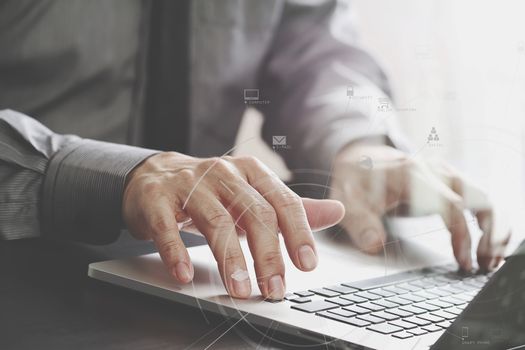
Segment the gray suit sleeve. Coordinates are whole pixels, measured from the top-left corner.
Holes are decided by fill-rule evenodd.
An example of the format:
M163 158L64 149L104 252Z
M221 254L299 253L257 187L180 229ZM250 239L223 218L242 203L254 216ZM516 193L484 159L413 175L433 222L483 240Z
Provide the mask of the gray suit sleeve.
M79 138L72 135L57 135L32 118L10 110L0 111L0 239L12 239L41 236L100 244L112 242L117 238L123 225L121 215L122 196L127 175L142 161L158 151Z
M272 136L287 136L287 146L276 148L295 175L296 179L313 180L300 175L308 173L329 175L334 156L343 147L353 141L364 138L370 138L393 144L400 148L405 148L404 141L397 128L389 100L389 87L385 75L373 58L358 46L352 23L349 6L346 2L333 0L317 1L286 1L281 14L281 23L276 32L273 42L258 77L261 94L269 102L260 106L264 115L263 138L272 146ZM381 103L387 103L387 108L382 108Z

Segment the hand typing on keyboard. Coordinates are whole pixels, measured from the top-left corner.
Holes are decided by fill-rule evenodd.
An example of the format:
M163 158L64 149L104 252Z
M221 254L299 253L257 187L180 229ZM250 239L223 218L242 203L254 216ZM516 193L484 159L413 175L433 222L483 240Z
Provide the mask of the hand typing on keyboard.
M451 235L453 252L461 268L468 271L472 268L471 249L471 240L464 214L465 209L472 209L483 232L477 250L479 266L484 269L491 269L499 264L510 235L506 229L495 231L493 211L483 192L464 179L456 170L444 163L431 163L414 160L404 153L389 146L362 142L352 144L341 151L335 161L333 175L331 196L345 203L346 214L341 224L347 231L358 248L369 253L377 253L382 251L387 237L381 218L386 213L393 213L417 215L440 214Z
M246 234L249 247L254 260L259 288L264 298L281 299L285 294L284 265L279 245L278 232L282 233L289 256L297 268L303 271L313 270L317 264L317 256L311 230L326 228L339 222L345 213L341 203L331 200L316 200L298 197L270 170L255 158L247 157L196 158L173 152L165 152L151 157L136 168L128 178L123 200L123 219L134 237L154 240L164 263L172 275L181 283L189 283L193 277L193 268L187 251L179 235L180 226L187 231L197 231L205 236L215 257L224 284L231 297L246 298L250 296L251 286L243 254L237 236L238 231Z

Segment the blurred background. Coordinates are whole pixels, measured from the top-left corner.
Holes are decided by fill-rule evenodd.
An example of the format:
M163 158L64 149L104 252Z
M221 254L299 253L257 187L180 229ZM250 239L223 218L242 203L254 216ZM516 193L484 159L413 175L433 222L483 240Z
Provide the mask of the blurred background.
M499 222L508 222L512 227L515 241L525 236L525 164L525 20L525 2L516 0L485 1L467 0L458 1L448 0L354 0L348 20L354 22L362 46L378 60L389 77L395 104L393 111L412 146L411 157L423 159L441 157L454 165L488 193L497 209ZM284 179L289 178L289 173L277 154L263 143L259 136L262 118L256 111L249 109L246 114L238 136L236 154L253 154L262 159ZM428 143L429 134L438 135L439 141Z

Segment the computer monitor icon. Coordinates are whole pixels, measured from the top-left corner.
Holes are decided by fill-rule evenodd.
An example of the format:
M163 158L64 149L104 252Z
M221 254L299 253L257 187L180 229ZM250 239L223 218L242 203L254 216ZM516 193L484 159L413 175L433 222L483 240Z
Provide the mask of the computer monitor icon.
M259 89L244 89L244 100L248 101L259 100Z

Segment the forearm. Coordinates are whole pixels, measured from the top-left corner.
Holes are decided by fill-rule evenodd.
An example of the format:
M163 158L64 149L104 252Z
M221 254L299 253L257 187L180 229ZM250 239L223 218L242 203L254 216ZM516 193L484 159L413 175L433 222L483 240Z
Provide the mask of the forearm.
M288 148L280 152L290 169L312 170L312 172L330 172L332 162L337 152L348 144L360 139L372 137L383 138L384 142L399 145L401 137L396 129L394 111L390 110L384 111L379 109L379 101L389 101L389 89L386 76L372 57L359 47L352 28L348 25L350 17L336 9L334 2L327 1L317 6L303 6L289 5L284 12L281 25L261 71L260 86L270 103L261 107L266 118L263 130L264 139L271 143L273 134L287 136ZM351 89L350 97L346 92Z
M122 195L126 178L129 172L143 160L156 152L134 147L83 139L73 136L55 134L31 118L12 111L0 111L0 177L2 181L0 185L0 233L2 238L10 239L43 235L48 237L76 240L93 243L106 243L116 239L123 225L121 217Z

